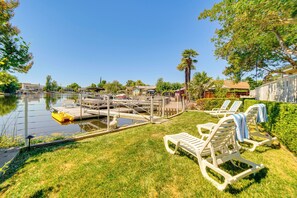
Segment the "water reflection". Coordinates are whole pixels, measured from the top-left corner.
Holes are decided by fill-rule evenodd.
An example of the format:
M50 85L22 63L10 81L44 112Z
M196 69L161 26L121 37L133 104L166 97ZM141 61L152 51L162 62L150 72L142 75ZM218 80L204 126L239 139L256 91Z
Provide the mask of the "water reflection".
M61 99L62 98L60 94L48 93L47 92L44 96L45 102L45 109L49 111L51 107L52 106L57 104L57 101Z
M28 122L28 134L33 135L36 137L45 137L58 136L70 136L79 133L103 130L107 128L106 123L107 122L106 118L102 117L62 124L52 118L50 110L51 106L62 106L63 101L66 99L78 100L79 96L78 94L55 94L51 93L49 94L33 94L23 95L18 97L14 96L6 97L0 97L0 137L2 133L8 136L17 136L23 139L25 136L25 122ZM119 118L118 121L118 127L134 124L141 121ZM25 117L25 101L28 102L27 120Z
M16 110L16 109L18 105L18 98L15 96L0 96L0 116L3 116L8 114L15 110Z

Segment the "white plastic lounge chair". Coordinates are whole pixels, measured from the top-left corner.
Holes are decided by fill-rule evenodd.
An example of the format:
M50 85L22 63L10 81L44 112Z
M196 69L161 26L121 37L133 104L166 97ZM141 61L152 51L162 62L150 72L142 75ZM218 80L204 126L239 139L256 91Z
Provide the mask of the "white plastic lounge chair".
M246 117L246 123L249 129L249 139L245 138L242 140L245 142L253 145L252 148L245 148L251 151L253 151L259 146L266 145L270 146L273 141L278 139L275 137L271 137L267 132L265 135L261 134L258 128L257 121L257 120L259 113L259 108L261 108L261 104L256 104L251 106L246 110L244 114ZM206 138L210 135L211 130L218 124L210 122L208 123L202 124L198 124L197 127L199 134L203 137L201 138ZM255 132L251 132L251 126L255 126ZM261 141L256 141L255 138L261 139ZM206 129L206 132L203 132L202 129Z
M222 116L225 117L232 114L235 114L238 110L242 103L242 101L234 101L234 102L230 108L229 110L221 110L220 112L216 112L210 113L210 115L220 117Z
M257 119L259 115L259 111L261 107L261 104L257 104L250 106L245 112L247 125L249 129L249 133L250 137L249 139L244 139L244 142L254 145L248 150L253 151L259 146L266 145L270 146L273 141L278 140L276 139L278 138L270 136L267 132L265 135L262 133L260 133L257 123ZM254 126L255 128L254 132L252 132L251 127ZM256 140L257 137L260 140Z
M245 177L258 171L265 167L261 164L256 164L241 157L238 146L235 142L235 124L233 119L230 115L229 117L222 118L219 122L213 129L207 140L203 140L188 134L184 132L177 134L164 136L164 141L166 149L170 154L175 154L179 147L184 151L187 152L197 158L203 176L207 179L215 186L220 190L224 190L228 184L231 184ZM228 173L219 167L222 164L228 161L234 162L233 160L241 162L249 165L249 169L245 170L238 174L233 176ZM224 177L223 183L220 183L208 175L207 169L208 168L221 175ZM169 146L170 142L175 145L175 149L173 151Z
M214 108L210 111L205 111L203 112L210 113L218 113L222 111L226 110L231 101L229 100L225 100L221 107L219 108Z

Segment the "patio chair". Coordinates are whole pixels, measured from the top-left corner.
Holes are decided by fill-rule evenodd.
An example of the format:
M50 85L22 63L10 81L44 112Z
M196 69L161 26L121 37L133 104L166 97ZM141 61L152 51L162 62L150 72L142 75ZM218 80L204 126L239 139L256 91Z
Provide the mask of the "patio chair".
M225 117L229 115L234 114L238 111L240 106L241 106L242 102L243 101L234 101L234 102L230 108L229 110L221 110L220 112L216 112L210 113L210 115L215 116L219 117L218 118L222 116Z
M278 140L276 139L278 138L270 136L267 132L264 136L264 134L260 132L258 127L257 122L263 122L267 121L266 108L263 104L256 104L251 106L246 110L244 114L246 118L246 123L248 128L248 132L249 138L243 138L241 142L245 142L249 144L252 144L252 148L250 148L242 147L252 151L253 151L259 146L266 145L270 146L273 141ZM203 124L199 124L196 126L198 130L198 132L202 137L204 139L208 137L211 131L217 124L211 122ZM256 127L255 128L255 132L251 132L252 126ZM203 129L207 130L203 132L202 129Z
M166 149L170 154L175 154L178 149L179 148L197 158L203 176L211 182L216 188L220 190L224 190L228 184L231 184L245 177L258 171L265 167L261 164L256 164L241 157L238 146L235 141L235 125L233 117L230 116L222 118L219 122L213 129L210 135L205 141L196 137L184 132L177 134L164 136L164 141ZM229 161L233 164L235 160L246 164L250 167L246 170L244 170L238 174L232 175L220 168L220 164L221 165ZM207 168L211 170L224 177L224 181L220 183L211 177L207 171ZM175 149L173 151L169 146L170 142L175 145Z
M203 112L210 113L218 113L222 111L226 110L231 101L229 100L225 100L220 108L214 108L210 111L208 110Z
M252 148L247 149L253 151L259 146L266 145L270 146L273 141L277 140L277 138L272 136L267 133L264 134L260 132L258 126L257 122L263 122L267 121L264 114L266 113L266 106L262 104L257 104L250 106L245 112L245 113L247 125L249 129L249 134L250 138L248 139L244 139L244 143L245 142L249 144L252 144ZM252 130L252 126L254 126L255 130ZM263 119L258 119L261 118Z

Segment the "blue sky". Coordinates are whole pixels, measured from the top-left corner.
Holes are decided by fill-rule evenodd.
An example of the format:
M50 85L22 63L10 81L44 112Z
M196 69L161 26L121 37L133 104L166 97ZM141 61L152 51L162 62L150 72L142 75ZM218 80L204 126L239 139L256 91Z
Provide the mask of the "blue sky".
M218 76L223 77L222 72L226 64L223 60L216 60L214 53L214 45L210 40L219 24L209 22L208 20L198 21L197 17L202 10L212 7L216 0L188 0L184 1L178 0L111 0L107 1L97 0L80 1L76 0L49 0L45 1L35 0L26 1L21 0L20 5L15 11L15 16L11 22L21 30L21 35L25 41L30 43L30 50L34 56L34 65L28 74L16 74L20 82L27 82L45 84L46 75L51 75L53 79L57 81L59 85L65 86L76 81L80 86L87 86L93 83L99 83L100 77L108 81L117 80L124 84L130 79L135 80L140 79L147 84L155 84L158 78L162 77L165 81L176 82L184 82L184 74L175 68L180 61L182 50L191 48L199 52L197 70L193 72L204 71L214 78Z

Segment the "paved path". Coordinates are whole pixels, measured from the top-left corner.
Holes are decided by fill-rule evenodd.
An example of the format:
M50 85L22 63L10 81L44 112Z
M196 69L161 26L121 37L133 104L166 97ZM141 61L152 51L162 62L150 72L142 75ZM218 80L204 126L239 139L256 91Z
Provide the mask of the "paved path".
M0 149L0 169L4 167L3 166L7 163L8 163L14 159L17 155L19 153L19 149L17 148L12 148L8 149Z

